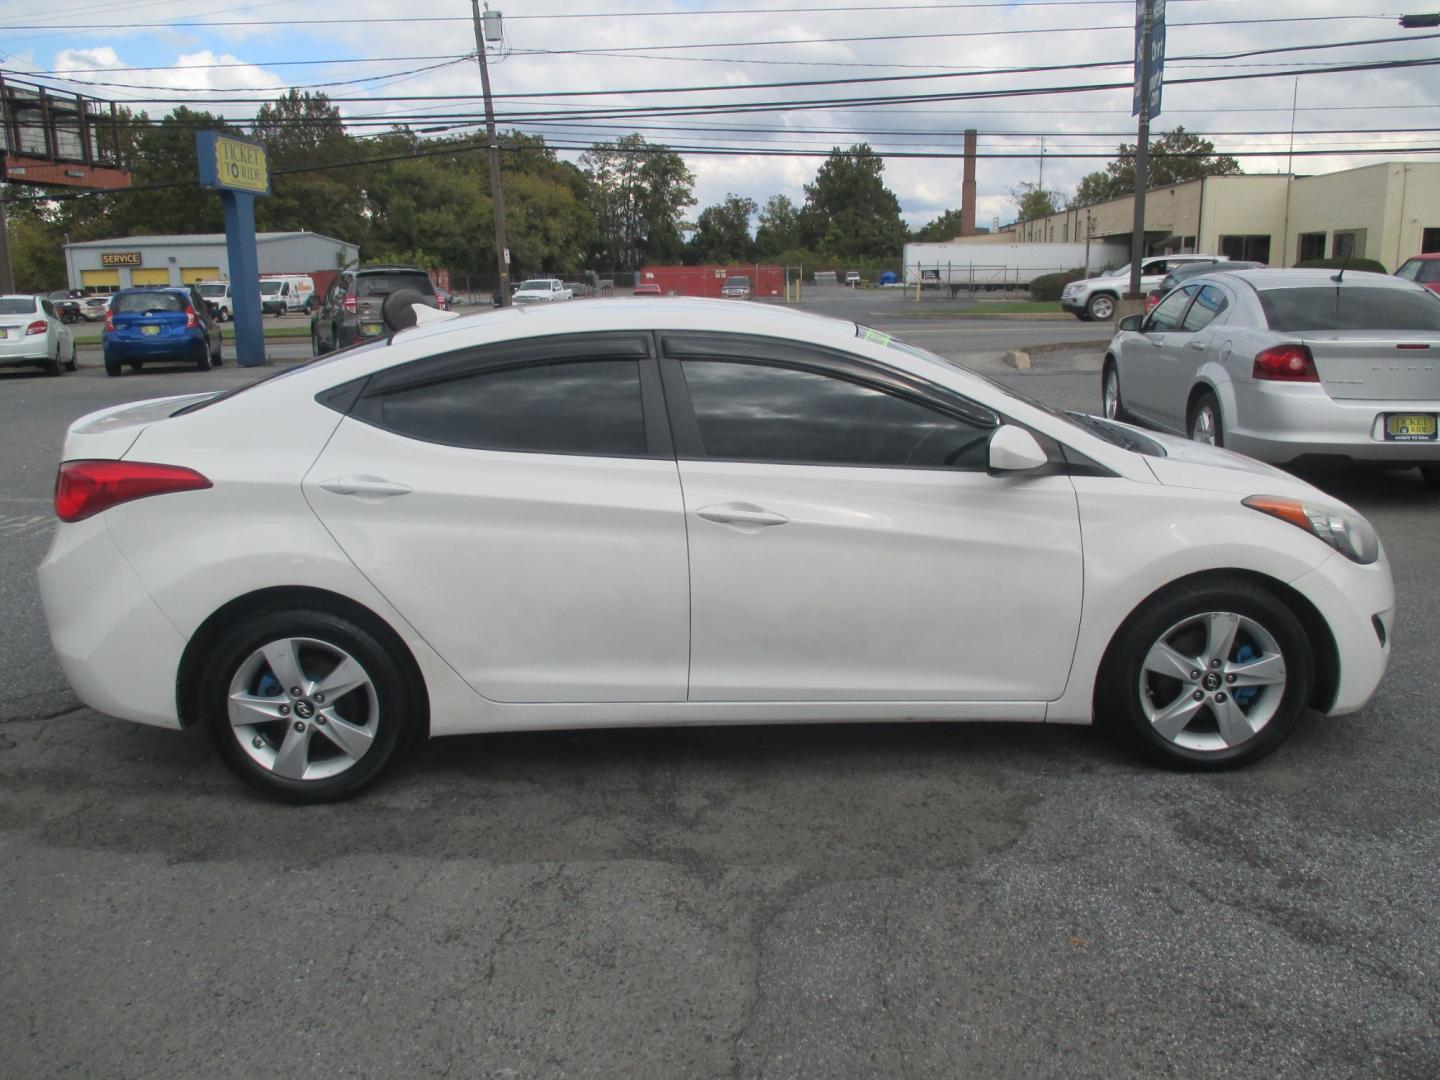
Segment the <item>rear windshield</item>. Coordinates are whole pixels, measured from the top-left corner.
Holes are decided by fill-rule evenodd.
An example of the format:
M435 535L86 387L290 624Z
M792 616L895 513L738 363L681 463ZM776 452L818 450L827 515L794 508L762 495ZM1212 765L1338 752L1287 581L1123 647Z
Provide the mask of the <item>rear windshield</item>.
M203 297L223 297L227 288L224 284L201 284L196 287Z
M0 302L0 315L23 315L35 313L37 305L33 299L25 298L2 298Z
M1337 285L1261 290L1258 295L1270 329L1287 332L1316 331L1440 331L1440 296L1395 288Z
M112 303L112 310L116 313L183 312L186 307L184 300L177 294L165 292L142 292L123 294L115 297Z
M433 287L428 276L421 274L393 273L377 273L358 276L355 283L355 295L360 298L385 296L403 289L415 290L425 295L434 295Z

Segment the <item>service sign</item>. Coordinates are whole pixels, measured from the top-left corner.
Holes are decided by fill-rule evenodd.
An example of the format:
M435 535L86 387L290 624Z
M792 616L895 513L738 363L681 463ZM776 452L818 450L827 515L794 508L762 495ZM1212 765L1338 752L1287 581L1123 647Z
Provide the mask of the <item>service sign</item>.
M137 267L142 265L142 253L138 251L131 251L127 252L101 252L100 261L102 266L128 266Z
M266 149L263 144L213 132L199 132L196 136L200 185L205 187L247 192L253 195L267 195L271 193Z

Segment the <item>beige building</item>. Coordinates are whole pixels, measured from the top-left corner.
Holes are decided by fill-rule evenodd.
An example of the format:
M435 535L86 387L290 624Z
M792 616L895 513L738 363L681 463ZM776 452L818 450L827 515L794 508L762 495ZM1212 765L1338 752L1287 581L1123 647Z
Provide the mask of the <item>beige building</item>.
M1412 254L1440 251L1440 163L1391 162L1334 173L1310 176L1262 175L1214 176L1147 192L1144 234L1147 254L1206 252L1287 267L1305 259L1346 256L1376 259L1392 272ZM1031 241L1068 242L1089 239L1128 242L1133 230L1134 198L1129 196L1006 226L988 238L1002 242Z

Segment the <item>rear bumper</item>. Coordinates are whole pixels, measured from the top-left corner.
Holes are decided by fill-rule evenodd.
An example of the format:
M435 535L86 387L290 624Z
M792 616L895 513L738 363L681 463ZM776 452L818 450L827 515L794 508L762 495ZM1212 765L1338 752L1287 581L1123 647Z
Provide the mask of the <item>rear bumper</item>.
M46 363L54 353L46 337L38 337L35 344L26 343L23 348L8 348L0 347L0 367L9 366L27 366Z
M106 360L123 361L154 359L186 359L195 357L206 349L206 339L201 331L187 331L178 335L158 335L152 338L121 338L108 334L103 341L103 352Z
M41 598L52 642L62 668L77 696L86 704L102 713L146 724L168 727L180 727L176 702L176 678L185 640L156 606L110 536L102 516L57 528L51 548L38 571Z
M1335 697L1326 714L1341 715L1360 710L1374 694L1388 666L1395 611L1395 597L1389 565L1382 552L1380 560L1369 566L1358 565L1338 554L1290 584L1314 604L1330 628L1336 642L1339 667ZM1376 625L1377 620L1383 630L1383 641Z
M1402 442L1383 440L1382 415L1395 412L1440 414L1440 400L1410 401L1336 400L1317 384L1272 384L1255 382L1232 385L1235 398L1231 426L1224 436L1226 447L1261 460L1281 465L1304 461L1342 460L1395 466L1440 464L1440 441Z

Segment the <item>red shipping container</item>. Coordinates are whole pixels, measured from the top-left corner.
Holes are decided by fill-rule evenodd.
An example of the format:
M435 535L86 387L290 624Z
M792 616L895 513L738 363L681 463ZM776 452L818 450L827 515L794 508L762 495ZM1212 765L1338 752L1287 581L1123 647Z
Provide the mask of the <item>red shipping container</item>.
M658 284L664 294L714 298L720 298L725 279L732 277L745 277L749 279L755 298L784 298L784 267L750 265L745 266L676 266L646 267L637 273L636 284Z

